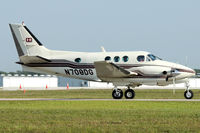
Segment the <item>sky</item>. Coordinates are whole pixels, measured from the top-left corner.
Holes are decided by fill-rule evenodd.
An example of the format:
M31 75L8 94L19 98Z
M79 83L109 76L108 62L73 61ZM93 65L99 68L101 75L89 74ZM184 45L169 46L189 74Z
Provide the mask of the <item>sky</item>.
M45 0L34 0L30 1L26 0L7 0L5 1L1 1L0 8L0 62L1 60L0 71L13 72L21 69L20 65L14 63L19 61L14 43L8 24L11 23L22 23L23 20L26 25L42 43L46 47L50 49L60 50L92 52L97 52L101 51L100 47L103 46L108 51L148 51L160 57L164 60L182 64L192 68L200 68L200 53L200 1L198 0L117 0L59 0L55 1Z

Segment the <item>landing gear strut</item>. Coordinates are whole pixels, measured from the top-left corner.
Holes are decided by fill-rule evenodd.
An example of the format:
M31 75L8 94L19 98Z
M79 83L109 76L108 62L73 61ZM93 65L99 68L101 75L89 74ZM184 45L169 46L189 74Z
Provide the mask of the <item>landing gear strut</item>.
M193 97L193 93L190 89L189 91L189 82L187 80L186 85L186 91L184 93L184 97L187 99L192 99Z

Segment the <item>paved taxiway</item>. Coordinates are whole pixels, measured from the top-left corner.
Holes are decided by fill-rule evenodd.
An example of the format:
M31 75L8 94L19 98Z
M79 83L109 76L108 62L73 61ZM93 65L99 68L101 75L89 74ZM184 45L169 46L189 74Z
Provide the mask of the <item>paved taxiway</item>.
M200 99L189 99L191 100L183 99L127 99L129 100L125 99L119 99L121 100L112 99L62 99L46 98L0 98L0 101L172 101L183 102L188 101L186 102L196 101L200 102Z

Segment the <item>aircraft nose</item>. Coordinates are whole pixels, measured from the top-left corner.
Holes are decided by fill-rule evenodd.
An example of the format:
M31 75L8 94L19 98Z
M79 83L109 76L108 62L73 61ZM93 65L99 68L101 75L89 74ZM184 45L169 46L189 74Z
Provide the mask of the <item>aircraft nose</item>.
M186 68L181 71L185 72L183 73L185 77L189 78L190 77L197 75L196 74L195 70L192 69L188 67L184 67Z
M196 74L195 70L188 67L185 67L188 69L185 69L189 72L188 73Z
M196 75L196 72L192 69L188 67L178 64L177 65L176 67L179 74L175 77L178 79L181 79L188 78L192 77Z
M196 74L196 71L195 70L190 68L193 76L197 75Z
M170 67L172 67L172 69L175 69L175 72L174 72L176 79L181 79L188 78L192 77L196 75L196 72L192 69L183 65L175 63L167 62L169 63L163 62L164 63L169 64Z

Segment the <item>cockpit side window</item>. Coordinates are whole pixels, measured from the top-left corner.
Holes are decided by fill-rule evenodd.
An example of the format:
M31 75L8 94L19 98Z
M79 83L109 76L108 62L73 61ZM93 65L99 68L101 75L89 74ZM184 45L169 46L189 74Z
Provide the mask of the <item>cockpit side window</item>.
M144 62L145 60L145 56L143 55L141 55L137 57L137 61L140 62Z

